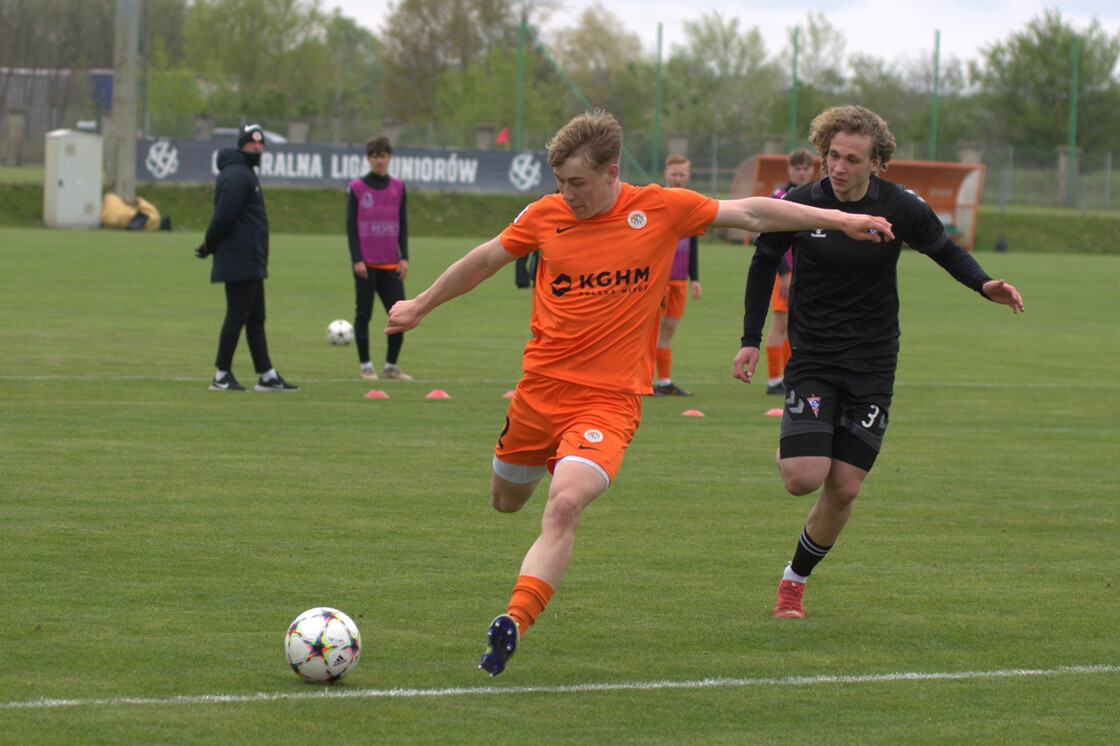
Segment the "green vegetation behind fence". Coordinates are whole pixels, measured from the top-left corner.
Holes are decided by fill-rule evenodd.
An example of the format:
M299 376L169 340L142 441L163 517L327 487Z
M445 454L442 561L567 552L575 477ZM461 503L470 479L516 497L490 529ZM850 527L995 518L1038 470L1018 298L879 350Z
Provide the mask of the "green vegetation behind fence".
M1001 211L997 206L982 205L974 245L975 251L992 251L1001 235L1012 252L1120 254L1120 212L1018 206L1012 205ZM410 231L414 236L445 237L493 236L513 218L526 203L521 195L458 194L415 190L409 193ZM273 233L314 234L344 234L344 202L342 189L270 187L266 189L266 202ZM185 245L202 235L212 212L212 187L208 185L179 186L165 185L141 185L137 193L171 218L173 231L197 234L183 240ZM0 227L42 227L43 196L41 183L5 183L0 173Z

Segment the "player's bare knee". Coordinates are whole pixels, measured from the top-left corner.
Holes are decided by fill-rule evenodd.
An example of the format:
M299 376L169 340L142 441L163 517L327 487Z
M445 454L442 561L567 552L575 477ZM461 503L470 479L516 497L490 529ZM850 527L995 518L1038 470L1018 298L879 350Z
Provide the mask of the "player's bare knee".
M859 493L861 487L862 481L853 479L839 481L830 479L825 486L830 499L834 502L845 506L855 500Z
M562 526L575 525L578 521L586 502L574 489L561 489L549 495L548 504L545 511L544 519Z
M507 482L499 478L493 478L491 488L491 504L494 509L503 513L511 513L519 511L527 502L532 495L537 482L526 484L519 484Z
M787 492L795 496L803 496L814 492L821 487L822 481L812 476L794 472L790 473L783 472L782 476Z
M825 481L827 473L813 468L806 468L804 464L796 466L788 462L778 462L782 478L787 491L793 496L802 496L812 493L821 488Z
M493 508L499 512L506 513L513 513L519 511L524 505L527 499L512 499L509 495L501 494L497 491L492 491L491 504Z
M814 492L822 487L829 476L831 469L831 460L824 457L800 456L788 456L783 459L781 448L779 448L776 458L779 471L787 491L793 496L803 496Z

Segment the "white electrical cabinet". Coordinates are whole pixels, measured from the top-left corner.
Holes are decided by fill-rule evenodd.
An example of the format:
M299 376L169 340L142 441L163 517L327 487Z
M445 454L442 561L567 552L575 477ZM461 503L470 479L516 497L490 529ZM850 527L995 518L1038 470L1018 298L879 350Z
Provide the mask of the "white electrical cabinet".
M44 223L51 228L99 228L103 183L103 148L101 136L89 133L65 129L48 132L45 136Z

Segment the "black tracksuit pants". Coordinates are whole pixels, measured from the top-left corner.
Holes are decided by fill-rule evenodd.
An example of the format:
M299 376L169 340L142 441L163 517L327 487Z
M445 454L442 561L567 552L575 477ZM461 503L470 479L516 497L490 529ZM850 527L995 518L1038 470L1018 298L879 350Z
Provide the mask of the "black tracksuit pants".
M264 279L225 283L227 306L226 314L221 331L215 365L218 370L230 371L242 328L244 327L255 371L259 376L272 368L269 356L265 332L265 302Z

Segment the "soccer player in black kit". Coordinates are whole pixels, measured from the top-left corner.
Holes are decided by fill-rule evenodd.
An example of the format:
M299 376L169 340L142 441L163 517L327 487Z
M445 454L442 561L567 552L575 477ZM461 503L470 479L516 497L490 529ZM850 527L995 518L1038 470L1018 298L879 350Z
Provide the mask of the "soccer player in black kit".
M1025 309L1020 294L1008 283L990 278L967 251L954 242L932 209L917 194L874 175L885 171L897 145L884 120L865 108L850 105L830 108L812 120L810 137L828 171L826 177L789 191L785 199L799 203L884 217L892 224L893 239L879 243L855 242L836 230L761 234L747 278L742 346L734 361L733 376L749 383L759 359L759 347L774 277L781 256L792 244L794 281L789 300L789 331L792 353L785 372L786 396L776 460L787 490L798 497L821 489L779 586L775 617L804 618L802 598L807 578L831 548L851 515L852 505L879 452L887 424L899 349L899 305L896 269L903 242L938 263L955 279L993 302L1008 305L1015 314Z

